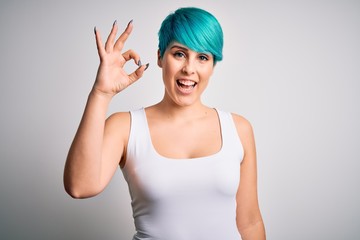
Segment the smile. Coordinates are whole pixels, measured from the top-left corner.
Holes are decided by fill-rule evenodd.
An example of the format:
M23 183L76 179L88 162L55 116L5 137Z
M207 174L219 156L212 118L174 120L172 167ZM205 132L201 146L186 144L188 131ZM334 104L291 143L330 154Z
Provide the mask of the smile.
M197 84L197 83L193 81L189 80L180 80L182 79L176 81L178 86L183 89L188 89L186 90L193 89Z

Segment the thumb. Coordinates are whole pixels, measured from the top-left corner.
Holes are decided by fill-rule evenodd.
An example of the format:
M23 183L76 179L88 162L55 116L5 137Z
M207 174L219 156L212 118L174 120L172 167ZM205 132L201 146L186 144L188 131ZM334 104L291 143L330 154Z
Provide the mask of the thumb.
M145 70L149 67L149 63L148 63L144 65L142 65L135 70L134 72L129 75L130 82L132 83L136 81L141 78Z

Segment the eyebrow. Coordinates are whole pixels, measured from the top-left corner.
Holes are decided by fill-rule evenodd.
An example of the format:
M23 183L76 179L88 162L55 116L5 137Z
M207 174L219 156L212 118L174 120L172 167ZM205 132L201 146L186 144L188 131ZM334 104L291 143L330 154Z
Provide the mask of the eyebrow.
M174 44L174 45L169 48L171 49L178 48L184 51L190 51L190 49L186 47L179 45ZM208 56L212 56L212 55L211 53L203 52L197 52L200 54L204 54Z
M179 48L183 50L188 51L189 49L185 47L178 45L174 45L169 49L178 48Z

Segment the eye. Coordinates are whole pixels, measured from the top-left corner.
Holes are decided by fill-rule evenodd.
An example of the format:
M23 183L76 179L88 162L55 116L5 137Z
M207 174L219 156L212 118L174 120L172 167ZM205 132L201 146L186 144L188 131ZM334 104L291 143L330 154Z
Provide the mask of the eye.
M206 55L200 55L199 58L201 61L208 61L209 59L210 58Z
M181 58L185 57L185 54L184 53L180 51L176 51L173 55L177 58Z

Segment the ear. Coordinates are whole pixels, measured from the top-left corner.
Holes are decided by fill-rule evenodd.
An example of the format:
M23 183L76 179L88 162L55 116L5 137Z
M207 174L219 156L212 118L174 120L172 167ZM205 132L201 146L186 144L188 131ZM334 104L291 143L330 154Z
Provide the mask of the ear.
M162 68L162 63L160 54L160 50L158 48L157 55L157 63L160 68Z

